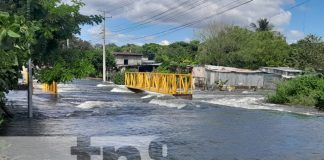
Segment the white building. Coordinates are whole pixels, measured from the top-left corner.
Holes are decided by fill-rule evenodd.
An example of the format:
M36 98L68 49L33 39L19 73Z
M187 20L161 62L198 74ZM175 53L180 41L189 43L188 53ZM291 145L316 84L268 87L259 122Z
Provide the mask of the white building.
M116 60L116 67L118 68L132 66L137 66L142 65L142 61L143 55L138 53L121 52L116 52L112 54L115 56Z

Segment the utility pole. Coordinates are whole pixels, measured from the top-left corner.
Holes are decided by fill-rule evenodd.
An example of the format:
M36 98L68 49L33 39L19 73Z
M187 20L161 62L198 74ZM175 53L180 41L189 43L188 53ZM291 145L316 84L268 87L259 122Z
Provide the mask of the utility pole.
M30 57L28 61L28 118L32 118L33 116L33 109L32 105L33 105L32 101L33 87L32 69L32 65L31 54L30 44L28 44L28 53ZM31 0L27 0L27 17L29 21L31 19L31 15L30 6Z
M106 15L107 11L99 11L103 13L103 19L104 17L103 22L103 82L106 82L106 70L107 72L106 67L106 18L113 18L111 17L106 17Z
M103 24L103 82L106 82L106 45L105 47L106 43L106 13L107 12L103 11L103 15L104 19Z
M70 48L70 39L66 39L67 50L68 49Z

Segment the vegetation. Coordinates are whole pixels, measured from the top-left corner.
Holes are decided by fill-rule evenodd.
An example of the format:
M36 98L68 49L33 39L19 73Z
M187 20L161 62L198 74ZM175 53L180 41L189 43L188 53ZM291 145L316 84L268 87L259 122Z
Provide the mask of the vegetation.
M112 82L115 84L120 85L124 85L125 83L125 73L123 72L117 72L113 74L112 78Z
M215 86L221 91L225 90L224 89L224 87L228 82L228 80L224 81L220 80L219 81L215 81Z
M314 35L310 35L305 38L299 41L295 44L291 44L292 52L290 53L289 60L289 65L295 67L302 69L324 69L324 42L321 38Z
M202 55L200 59L200 63L207 64L218 65L252 69L258 69L265 66L285 66L290 50L289 46L283 36L275 32L270 31L254 32L247 29L235 26L227 26L223 28L217 28L217 26L213 26L208 30L201 34L204 41L201 48L202 50Z
M67 4L59 0L33 0L30 6L30 14L26 14L27 6L26 0L20 1L5 0L0 2L0 98L1 102L5 102L5 93L17 86L20 68L26 65L28 59L32 58L35 69L35 76L40 82L49 83L54 81L63 83L90 75L96 77L102 77L102 45L93 45L76 37L80 32L80 26L87 24L91 25L101 23L102 17L98 16L86 16L79 13L80 9L84 4L78 0L74 0ZM208 64L253 69L270 66L289 66L304 69L323 69L324 63L324 43L321 38L314 35L310 35L294 44L290 45L286 42L285 37L281 34L272 30L274 26L266 19L259 19L256 24L251 24L252 30L237 26L220 26L213 24L207 29L201 32L201 41L181 42L176 42L166 46L152 43L141 46L130 44L119 46L112 44L107 44L107 69L115 67L113 52L122 52L141 53L150 59L162 64L156 71L161 72L186 72L187 65ZM322 78L307 76L280 84L275 95L269 96L269 101L276 103L281 103L315 105L319 108L323 108ZM117 84L124 84L124 73L117 73L111 79ZM66 44L66 39L70 39L70 46Z
M75 78L79 78L88 74L94 70L90 61L82 55L82 50L68 49L62 45L66 39L72 38L74 34L80 33L80 25L85 24L92 24L101 22L101 17L97 16L84 16L79 13L80 8L84 4L77 0L72 1L71 5L63 3L59 0L34 0L30 3L30 7L27 7L27 0L18 1L4 0L0 2L0 108L4 107L5 103L5 93L17 86L20 68L26 65L28 59L31 57L35 67L40 68L36 70L37 76L41 82L53 82L51 81L64 82L69 81Z
M272 30L274 26L267 20L269 19L262 18L258 20L257 23L251 23L250 25L254 30L259 32L266 31L270 31Z
M271 103L282 104L300 105L311 106L315 106L320 109L324 109L323 105L324 93L324 80L323 76L320 76L309 75L305 76L302 76L295 79L290 80L283 82L280 84L278 86L275 93L269 96L267 100Z

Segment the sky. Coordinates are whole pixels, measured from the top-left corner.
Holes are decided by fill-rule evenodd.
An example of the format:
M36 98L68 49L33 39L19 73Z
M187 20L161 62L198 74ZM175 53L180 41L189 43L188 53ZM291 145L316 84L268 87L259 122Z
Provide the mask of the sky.
M248 27L250 23L254 22L261 18L267 18L275 27L274 29L284 34L288 43L294 43L303 38L309 34L313 34L324 37L324 23L323 19L324 15L324 0L135 0L83 0L85 6L81 9L81 13L86 15L103 14L99 11L107 11L106 26L106 33L107 43L114 43L118 45L131 44L142 45L146 43L157 43L162 45L166 45L178 41L188 41L199 39L199 33L212 24L221 25L236 25L244 27ZM103 24L91 26L82 26L81 38L94 44L98 43L102 43L103 31Z

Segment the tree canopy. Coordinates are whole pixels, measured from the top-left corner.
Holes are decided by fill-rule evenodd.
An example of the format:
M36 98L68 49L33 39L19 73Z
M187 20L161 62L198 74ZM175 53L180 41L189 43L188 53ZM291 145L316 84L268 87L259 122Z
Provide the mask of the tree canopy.
M263 31L270 31L272 30L274 26L267 20L269 19L263 18L260 19L256 22L258 23L251 23L250 26L256 31L260 31L258 32Z
M227 26L221 29L217 28L211 28L203 34L208 34L205 36L204 42L202 46L202 55L200 61L201 63L206 64L228 66L252 69L257 69L261 67L268 66L285 66L288 56L290 49L284 37L279 34L270 31L256 32L251 31L245 28L234 26Z

